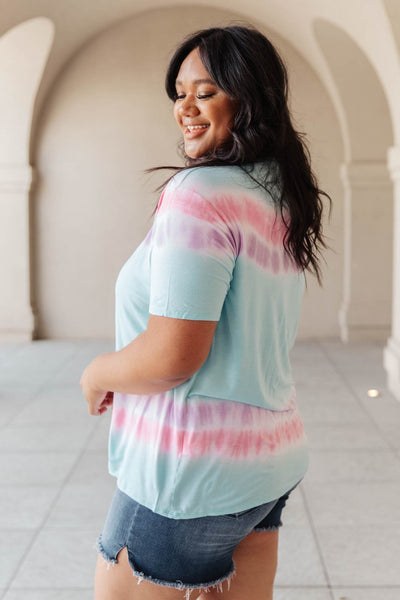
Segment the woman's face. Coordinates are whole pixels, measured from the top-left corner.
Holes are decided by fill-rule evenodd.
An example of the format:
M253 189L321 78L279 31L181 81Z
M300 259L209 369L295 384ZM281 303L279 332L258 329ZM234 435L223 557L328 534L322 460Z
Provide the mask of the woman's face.
M230 127L232 125L235 107L235 103L226 93L222 91L212 79L202 63L197 47L189 54L182 63L176 81L177 98L174 105L174 116L183 134L186 154L192 158L197 158L215 149L231 137Z

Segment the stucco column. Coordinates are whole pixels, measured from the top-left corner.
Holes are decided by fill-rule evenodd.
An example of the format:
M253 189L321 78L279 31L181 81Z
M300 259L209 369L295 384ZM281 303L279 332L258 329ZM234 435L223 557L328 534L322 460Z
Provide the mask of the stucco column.
M37 17L20 23L3 34L0 40L0 234L0 342L32 340L35 329L35 311L31 306L31 275L30 198L29 194L33 180L33 171L30 165L30 145L31 129L34 105L54 37L54 25L51 20L45 17Z
M392 305L392 330L383 354L384 358L384 366L387 373L387 382L389 390L393 393L396 398L400 401L400 146L389 148L388 157L388 166L394 186L394 210L393 221L394 225L393 252L393 282Z
M339 313L340 336L343 342L351 340L386 339L390 332L392 271L392 218L393 210L392 187L386 163L375 161L355 161L341 165L341 176L344 187L344 246L343 253L344 267L342 304Z
M1 287L0 302L0 342L8 342L12 341L23 342L32 340L35 328L35 316L31 304L31 270L29 193L33 179L33 169L28 165L0 165L0 283Z

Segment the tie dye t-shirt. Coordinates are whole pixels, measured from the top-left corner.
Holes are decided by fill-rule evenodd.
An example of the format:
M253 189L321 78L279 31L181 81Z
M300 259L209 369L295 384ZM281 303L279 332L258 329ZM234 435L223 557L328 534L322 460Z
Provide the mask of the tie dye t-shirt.
M175 175L161 194L153 224L147 236L123 266L116 281L116 351L127 345L146 328L150 314L182 319L218 321L209 355L200 369L185 382L163 393L144 395L115 393L109 437L109 473L116 477L119 489L154 512L173 518L189 518L237 512L278 498L303 478L308 468L308 449L291 372L289 352L295 340L305 282L304 275L285 254L282 243L284 229L279 210L274 227L275 211L272 197L239 166L192 167ZM273 173L273 162L252 164L252 177L256 179L264 168Z

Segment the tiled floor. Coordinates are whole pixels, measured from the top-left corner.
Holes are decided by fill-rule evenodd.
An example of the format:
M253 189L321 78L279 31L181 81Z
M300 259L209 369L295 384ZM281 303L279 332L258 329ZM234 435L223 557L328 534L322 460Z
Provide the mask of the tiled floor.
M322 340L317 342L297 342L292 352L292 362L299 406L310 443L310 468L304 480L292 494L283 515L284 526L280 531L279 561L274 600L400 600L400 405L387 390L382 361L383 342L341 344L338 340ZM43 340L27 344L1 344L0 350L0 600L92 600L94 571L97 555L93 544L102 527L116 481L107 472L107 439L110 411L100 417L90 416L78 382L82 371L96 355L113 350L112 342L62 341ZM369 388L378 388L382 394L377 398L369 398L366 393Z

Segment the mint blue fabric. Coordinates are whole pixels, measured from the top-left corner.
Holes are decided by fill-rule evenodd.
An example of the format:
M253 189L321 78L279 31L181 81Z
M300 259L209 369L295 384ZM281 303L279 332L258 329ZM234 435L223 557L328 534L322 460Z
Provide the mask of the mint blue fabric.
M109 442L109 471L118 478L118 487L132 498L158 513L177 518L222 514L244 509L278 498L303 478L308 466L307 440L296 401L295 383L292 376L289 354L296 337L305 282L304 275L284 251L283 239L286 229L274 205L280 179L275 185L276 163L255 163L250 174L237 166L203 167L190 169L177 174L162 193L152 227L143 241L122 267L116 283L116 351L128 344L146 328L150 314L179 319L218 321L209 355L200 369L184 383L164 393L155 395L115 394ZM269 194L255 181L264 173L272 175Z

